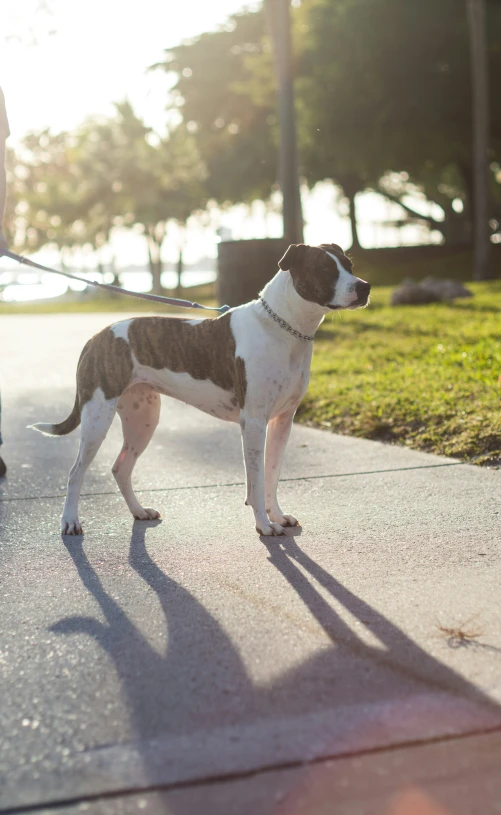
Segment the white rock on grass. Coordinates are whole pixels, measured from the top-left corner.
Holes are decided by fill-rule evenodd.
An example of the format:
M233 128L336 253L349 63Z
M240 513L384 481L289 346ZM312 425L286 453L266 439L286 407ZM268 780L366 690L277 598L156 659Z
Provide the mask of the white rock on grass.
M391 306L404 305L422 305L437 302L449 302L459 298L471 297L474 295L467 288L457 281L449 279L439 279L431 277L427 277L418 283L407 277L398 288L393 291L391 301Z

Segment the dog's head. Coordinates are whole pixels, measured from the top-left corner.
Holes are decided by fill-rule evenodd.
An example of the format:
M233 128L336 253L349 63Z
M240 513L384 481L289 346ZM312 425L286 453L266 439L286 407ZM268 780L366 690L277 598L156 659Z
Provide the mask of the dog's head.
M316 303L326 309L334 310L347 309L354 309L366 306L369 302L370 284L354 276L352 262L337 244L322 244L318 247L299 244L290 246L279 262L279 266L282 270L290 272L294 286L298 294L305 300Z

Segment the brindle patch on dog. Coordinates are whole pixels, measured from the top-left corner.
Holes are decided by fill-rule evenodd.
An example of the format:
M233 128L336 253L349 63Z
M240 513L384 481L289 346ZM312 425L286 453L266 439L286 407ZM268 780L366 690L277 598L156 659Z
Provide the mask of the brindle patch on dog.
M98 386L102 389L106 399L112 399L120 396L126 388L132 378L133 364L129 345L124 339L116 337L112 330L108 327L97 334L88 341L82 350L77 368L77 389L74 406L69 416L64 421L53 425L52 434L57 435L66 435L77 427L81 419L81 411L84 405L91 400Z
M245 362L241 356L237 356L235 360L235 392L240 408L244 407L247 388L247 380L246 375Z
M197 380L210 380L216 385L224 390L235 392L237 369L235 357L236 344L230 325L231 314L226 314L214 319L207 319L194 323L183 319L163 317L151 317L137 318L131 323L128 334L129 341L132 352L141 365L159 370L165 368L175 373L187 373Z
M96 334L84 347L77 367L77 385L80 407L90 400L98 386L102 389L106 400L120 396L131 380L133 369L132 359L129 344L122 338L117 338L109 327Z
M118 398L131 382L133 371L132 351L139 364L157 369L168 369L176 373L187 373L197 380L210 380L217 386L234 394L232 404L244 406L247 387L245 363L241 357L235 357L236 346L228 314L215 319L207 319L195 324L183 319L160 317L147 317L134 319L129 326L128 341L116 335L109 326L89 340L82 351L77 370L77 398L71 416L57 427L60 434L67 433L79 424L82 406L91 400L97 388L101 388L106 399ZM140 403L135 401L131 407L139 409Z

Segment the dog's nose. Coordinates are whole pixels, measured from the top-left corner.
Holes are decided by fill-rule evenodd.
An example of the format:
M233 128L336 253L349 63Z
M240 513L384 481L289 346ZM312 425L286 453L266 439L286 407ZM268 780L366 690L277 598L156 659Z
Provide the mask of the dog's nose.
M371 285L364 281L360 280L355 283L355 290L358 298L361 299L368 298L371 290Z

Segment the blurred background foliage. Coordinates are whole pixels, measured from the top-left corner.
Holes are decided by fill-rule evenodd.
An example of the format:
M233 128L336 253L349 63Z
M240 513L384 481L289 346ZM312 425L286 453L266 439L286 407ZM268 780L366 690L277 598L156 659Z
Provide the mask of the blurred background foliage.
M150 69L167 72L172 83L166 102L167 135L161 136L144 125L127 101L116 103L114 116L88 120L73 132L36 132L28 134L17 148L8 152L8 206L6 224L13 250L35 250L52 243L61 250L62 263L74 247L89 245L97 249L106 245L113 227L130 227L145 236L154 291L160 292L161 250L169 221L183 225L194 213L203 218L207 208L261 200L276 208L278 129L273 61L265 8L235 14L217 31L209 32L165 52L165 58ZM395 225L420 224L440 233L444 243L454 248L471 245L473 208L472 121L468 30L465 4L456 0L305 0L292 6L297 120L301 181L306 187L330 179L342 190L352 226L352 249L359 249L356 195L370 189L401 205ZM498 86L501 73L501 3L488 0L488 60L490 80L491 143L490 148L491 187L489 225L494 242L501 242L501 97Z
M328 178L340 186L349 203L354 246L358 246L355 195L370 188L403 205L403 218L425 223L441 232L445 241L456 243L471 241L472 186L472 121L468 32L465 6L455 0L422 0L418 2L395 0L307 0L293 10L300 173L309 186ZM264 10L234 17L229 30L208 34L168 52L162 68L175 74L174 94L181 113L196 134L201 155L215 179L213 193L218 200L247 200L257 196L268 197L276 180L277 127L270 42L267 33L265 14ZM492 232L499 232L501 211L501 97L497 89L501 72L501 3L488 3L488 46L491 98ZM440 206L444 220L410 207L405 198L417 193Z

